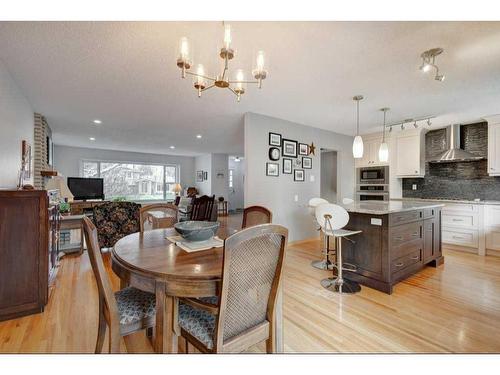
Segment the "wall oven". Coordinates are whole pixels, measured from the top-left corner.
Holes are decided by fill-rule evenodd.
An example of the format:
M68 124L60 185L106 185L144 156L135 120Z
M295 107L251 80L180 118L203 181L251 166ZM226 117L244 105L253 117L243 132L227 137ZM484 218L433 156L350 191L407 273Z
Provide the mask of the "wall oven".
M384 166L382 167L376 167L358 168L356 174L357 176L356 201L389 201L389 166Z
M382 166L380 167L373 167L357 168L357 185L370 184L376 184L385 185L389 184L389 166Z

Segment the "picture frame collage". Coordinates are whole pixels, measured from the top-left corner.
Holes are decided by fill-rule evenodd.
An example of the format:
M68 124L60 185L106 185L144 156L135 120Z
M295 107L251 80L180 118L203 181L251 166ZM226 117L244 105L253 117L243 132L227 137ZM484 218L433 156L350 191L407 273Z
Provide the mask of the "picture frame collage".
M281 134L272 132L269 132L269 137L268 142L269 148L269 152L268 156L270 161L266 163L266 176L277 177L279 176L280 165L279 161L281 158L281 166L282 174L293 174L295 182L305 182L305 169L312 169L312 163L311 150L309 145L305 143L301 143L295 140L283 138Z

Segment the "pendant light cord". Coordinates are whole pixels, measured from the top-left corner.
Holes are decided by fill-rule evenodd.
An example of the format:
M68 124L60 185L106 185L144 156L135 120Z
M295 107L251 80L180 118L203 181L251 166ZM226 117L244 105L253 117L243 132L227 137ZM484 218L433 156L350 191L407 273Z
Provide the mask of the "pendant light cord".
M383 129L383 143L385 143L385 136L386 120L386 110L382 111L384 112L384 117L383 124L384 122Z
M359 100L356 101L357 105L357 134L355 135L359 136Z

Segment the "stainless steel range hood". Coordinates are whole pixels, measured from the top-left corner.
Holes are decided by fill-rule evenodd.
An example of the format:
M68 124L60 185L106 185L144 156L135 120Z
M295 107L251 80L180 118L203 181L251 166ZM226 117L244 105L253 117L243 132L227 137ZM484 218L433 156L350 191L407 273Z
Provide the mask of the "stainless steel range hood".
M446 128L446 134L448 150L438 155L434 156L427 160L430 163L443 163L454 162L475 161L484 159L484 157L472 154L460 148L460 124L454 124Z

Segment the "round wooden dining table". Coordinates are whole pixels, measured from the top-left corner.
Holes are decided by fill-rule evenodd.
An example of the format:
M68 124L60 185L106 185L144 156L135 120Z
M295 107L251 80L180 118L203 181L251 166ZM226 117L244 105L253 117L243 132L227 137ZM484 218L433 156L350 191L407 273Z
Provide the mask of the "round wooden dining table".
M216 295L220 288L222 273L223 248L214 248L207 250L191 252L187 252L166 238L178 235L174 228L167 229L157 229L129 235L119 240L112 250L112 269L120 279L121 287L130 286L156 294L156 321L153 347L156 353L177 353L177 338L180 333L177 324L177 313L178 297L202 297ZM277 351L283 351L282 326L281 290L280 290L275 314L276 340ZM219 229L217 234L219 238L224 239L238 231L224 226Z

